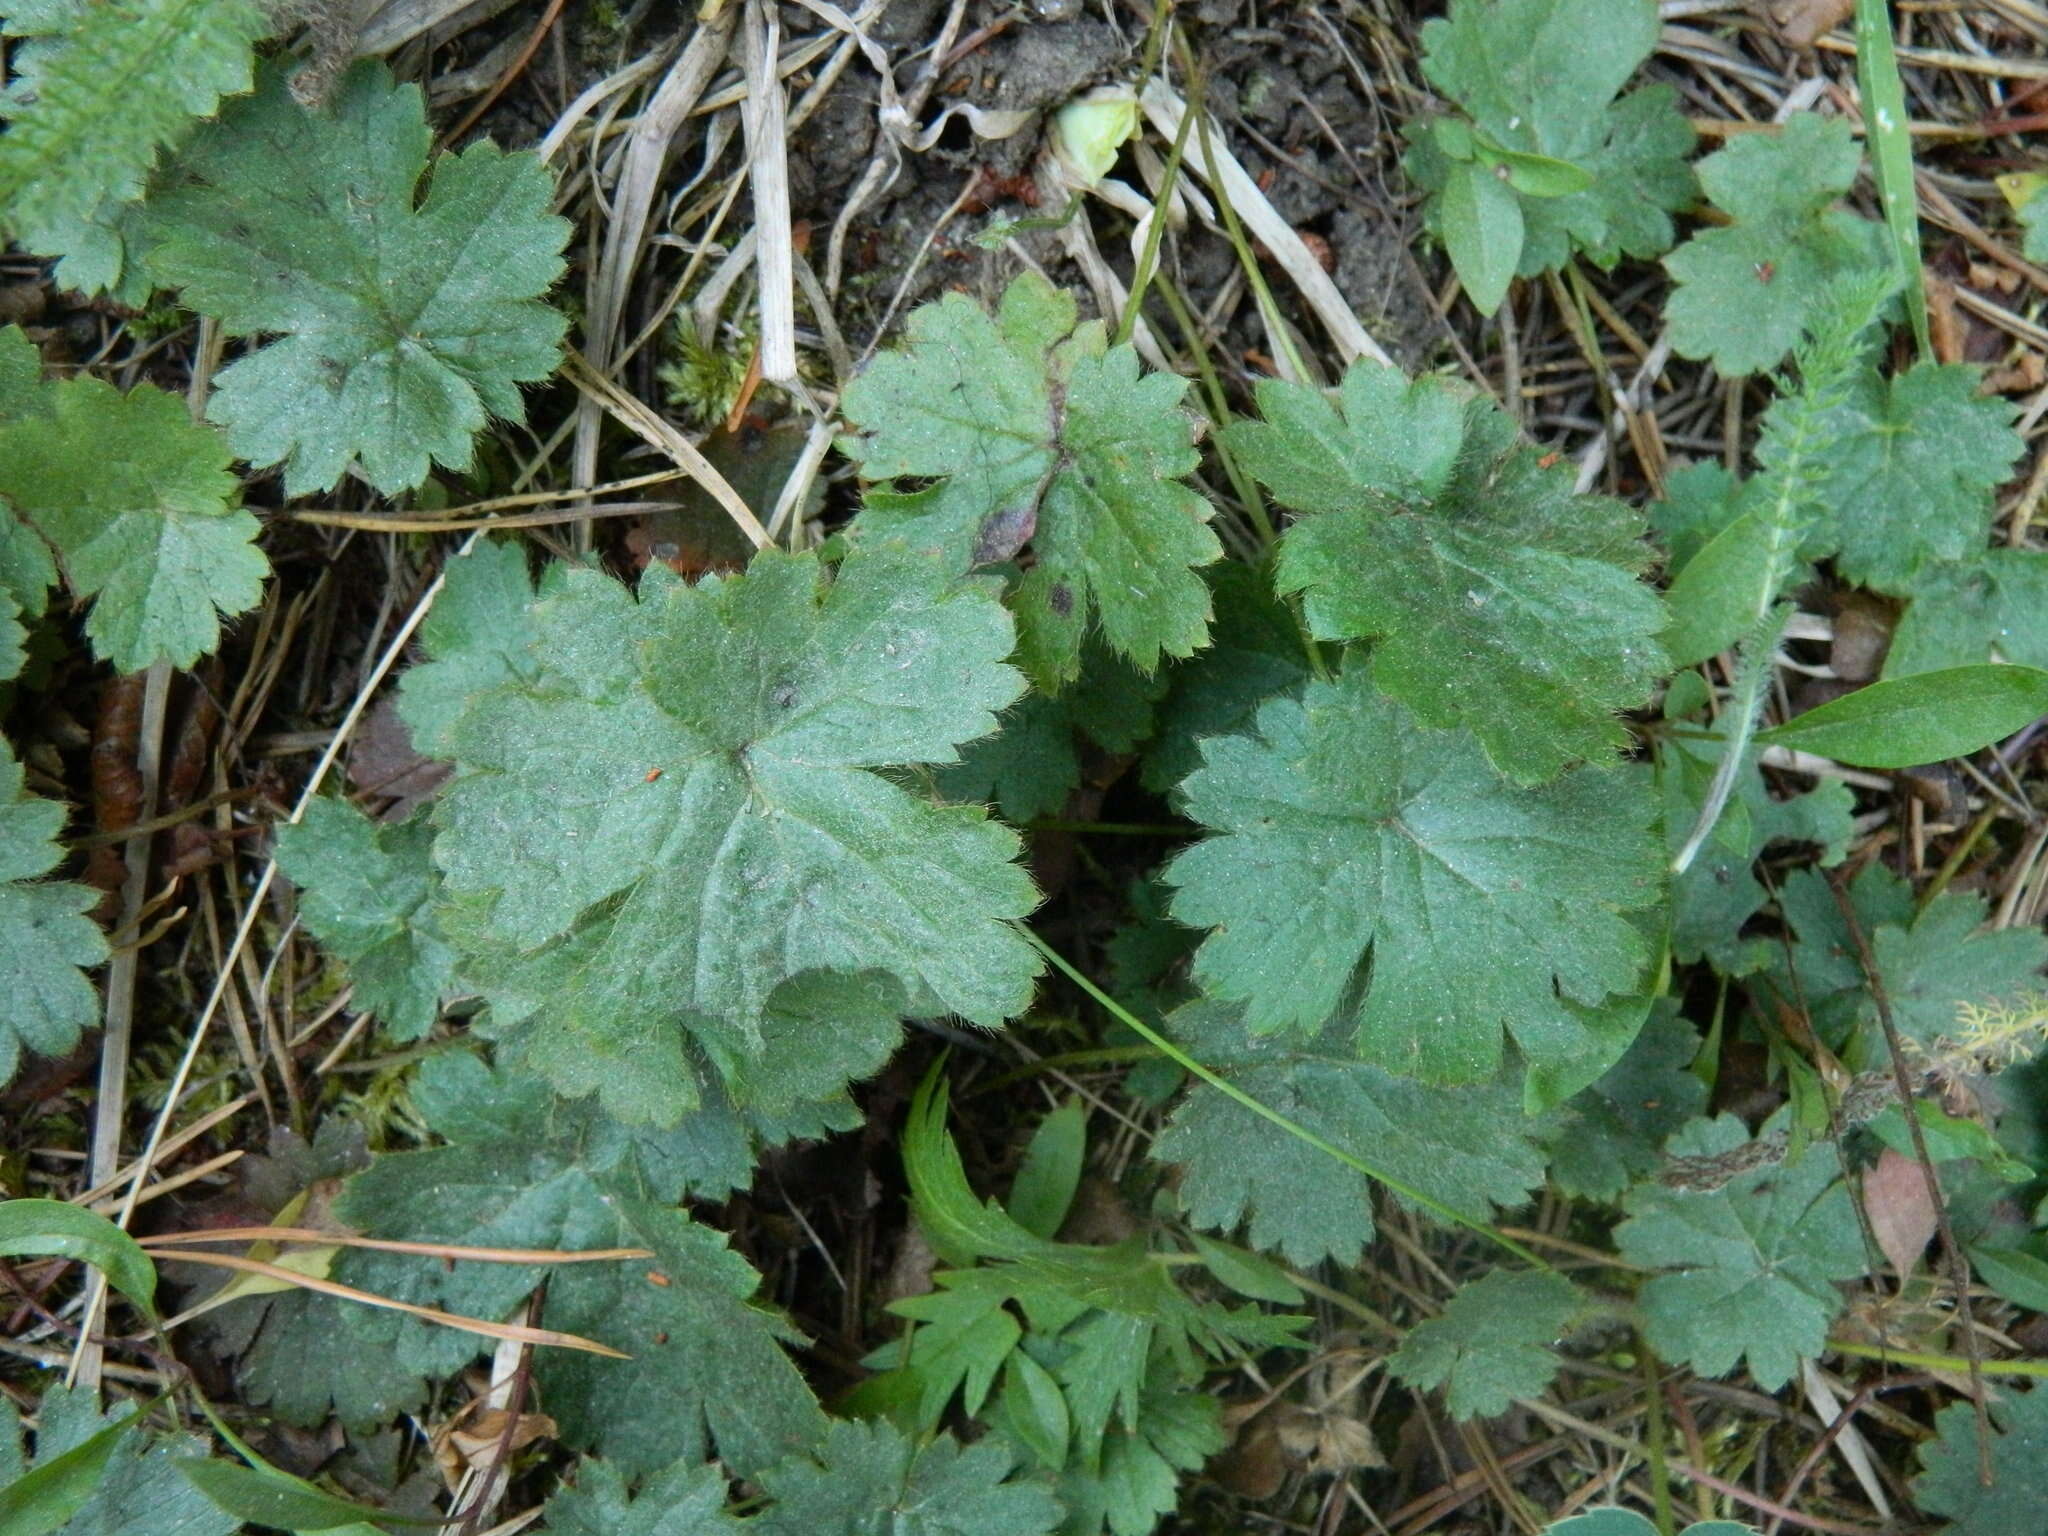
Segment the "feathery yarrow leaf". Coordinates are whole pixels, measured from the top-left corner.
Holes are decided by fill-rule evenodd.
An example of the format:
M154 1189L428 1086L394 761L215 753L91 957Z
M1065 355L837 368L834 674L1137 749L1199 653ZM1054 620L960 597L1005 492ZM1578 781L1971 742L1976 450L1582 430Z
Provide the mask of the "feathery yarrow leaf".
M101 277L109 288L122 281L120 253L96 247L111 237L119 206L138 197L160 149L182 140L196 120L213 115L221 100L250 90L253 45L271 30L277 8L253 0L75 0L65 4L13 7L0 32L27 40L15 62L22 75L0 98L8 129L0 135L0 219L19 242L43 255L85 256L87 268L66 278Z
M171 182L151 196L152 270L233 336L279 335L221 372L208 414L227 426L234 451L260 467L282 463L289 494L328 490L354 461L373 486L389 495L423 483L433 462L461 471L472 462L474 436L494 417L521 419L520 383L545 379L557 365L566 320L539 299L560 274L569 224L549 213L553 181L537 157L482 143L434 162L424 198L417 197L432 139L419 86L394 84L383 64L363 63L350 72L322 111L302 107L275 72L189 145Z
M1282 593L1302 592L1308 625L1319 639L1375 639L1374 678L1428 725L1469 727L1502 772L1525 784L1549 779L1577 759L1609 759L1629 738L1614 715L1643 703L1668 664L1654 635L1665 624L1661 600L1637 575L1650 556L1641 515L1610 498L1573 496L1570 466L1545 467L1503 412L1439 379L1408 381L1395 369L1360 362L1348 370L1337 399L1304 385L1262 380L1257 391L1262 421L1234 423L1225 433L1230 450L1284 504L1302 514L1282 540L1276 579Z
M1220 557L1207 502L1181 481L1197 464L1192 418L1179 406L1187 382L1170 374L1141 374L1133 348L1108 345L1101 322L1077 323L1074 301L1028 273L1010 284L994 317L957 293L912 313L906 347L880 356L845 391L841 407L857 431L844 445L871 481L934 477L939 483L914 496L874 495L862 520L867 532L944 550L959 568L1009 560L1028 544L1036 559L1009 599L1017 618L1020 663L1042 689L1054 691L1077 676L1091 614L1110 648L1149 673L1164 656L1187 656L1204 644L1210 610L1207 591L1195 569Z

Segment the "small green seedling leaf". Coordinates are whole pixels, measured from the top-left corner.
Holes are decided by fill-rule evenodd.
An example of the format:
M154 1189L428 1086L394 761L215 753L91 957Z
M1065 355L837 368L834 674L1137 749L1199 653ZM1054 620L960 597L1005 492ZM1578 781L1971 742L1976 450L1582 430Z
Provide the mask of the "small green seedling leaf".
M616 1464L596 1457L585 1457L576 1465L573 1487L563 1487L546 1501L546 1529L553 1536L742 1536L749 1526L724 1512L729 1486L724 1469L714 1463L684 1460L658 1471L631 1493L627 1477Z
M1068 1212L1079 1184L1086 1153L1086 1109L1080 1101L1073 1099L1045 1117L1033 1135L1011 1189L1007 1210L1024 1227L1042 1238L1054 1237Z
M124 395L99 378L81 376L38 387L0 389L0 499L13 504L12 529L0 533L0 584L29 612L41 612L47 587L59 574L47 551L55 550L71 590L95 601L85 628L96 652L122 672L139 671L160 660L183 668L219 644L220 620L255 606L270 566L253 544L259 525L239 505L228 449L218 432L192 421L184 401L144 383ZM33 380L34 349L16 327L0 331L11 375L25 363Z
M433 830L422 816L397 825L378 825L343 801L321 798L309 805L300 824L280 828L275 849L280 869L301 888L300 917L309 932L348 966L358 1008L382 1020L396 1040L423 1038L435 1023L443 995L454 989L455 956L441 935L431 904L440 884L430 858Z
M1477 161L1456 164L1451 170L1442 191L1438 217L1446 249L1478 312L1489 316L1497 311L1517 270L1525 237L1522 207L1504 176L1492 167Z
M1562 1366L1555 1347L1583 1302L1573 1284L1552 1272L1494 1270L1458 1290L1441 1315L1413 1327L1387 1365L1395 1378L1417 1388L1447 1387L1447 1407L1453 1420L1492 1417L1506 1411L1514 1399L1533 1397L1544 1391Z
M1903 768L1964 756L2019 730L2048 711L2048 671L2015 665L1979 665L1928 672L1871 684L1758 734L1759 744L1787 746L1858 767Z
M1018 661L1041 689L1054 693L1077 676L1092 617L1108 647L1149 673L1165 657L1188 656L1205 643L1209 613L1207 591L1196 570L1221 556L1208 503L1182 481L1198 464L1192 419L1181 406L1186 381L1167 374L1142 374L1133 348L1109 345L1100 322L1078 323L1074 301L1029 273L1011 284L994 316L956 293L912 313L907 346L878 356L844 392L841 407L858 432L843 445L871 480L933 479L938 483L914 495L871 493L859 526L864 536L942 552L956 570L1009 561L1028 546L1036 559L1009 596L1018 624Z
M1677 284L1664 311L1673 346L1681 355L1711 359L1722 373L1733 376L1769 369L1791 350L1837 280L1857 269L1889 264L1880 227L1839 206L1852 184L1861 158L1845 122L1798 113L1777 132L1744 134L1699 163L1700 182L1710 200L1730 218L1725 226L1699 231L1665 260Z
M1434 119L1411 130L1406 170L1429 195L1424 218L1443 238L1476 304L1490 314L1510 277L1556 270L1576 251L1609 269L1624 255L1650 259L1668 250L1674 237L1670 214L1692 202L1695 182L1686 163L1694 137L1668 85L1620 94L1657 42L1658 14L1651 0L1454 0L1446 16L1424 26L1424 73L1470 119ZM1497 206L1487 217L1498 231L1472 258L1459 253L1479 223L1474 205L1484 196ZM1491 192L1460 172L1483 174L1506 173ZM1516 205L1511 221L1502 200Z
M0 1202L0 1256L53 1255L84 1262L103 1272L110 1284L148 1316L154 1316L156 1273L153 1262L136 1241L111 1221L86 1208L61 1201L29 1198Z
M885 1422L858 1423L835 1421L812 1454L785 1460L756 1478L773 1503L747 1526L759 1536L811 1536L843 1530L884 1529L896 1536L1041 1536L1057 1526L1061 1508L1045 1485L1010 1478L1016 1461L1012 1450L988 1441L965 1449L947 1436L919 1446Z
M431 137L419 86L395 84L382 63L363 63L342 81L328 105L316 113L295 102L281 73L269 72L256 94L234 105L181 156L176 178L150 199L153 272L234 336L278 335L220 372L210 408L237 453L260 467L283 463L287 491L296 496L330 489L354 461L378 490L393 495L423 483L432 464L467 470L475 436L494 416L517 421L524 413L518 386L552 374L567 321L539 300L559 275L569 223L550 214L553 181L537 157L481 143L435 162L424 200L416 195L427 170Z
M76 1047L81 1031L97 1017L98 994L83 972L106 959L106 941L87 914L98 895L85 886L41 879L64 857L58 841L67 816L63 805L25 793L25 771L5 741L0 739L0 993L8 1002L0 1017L0 1086L13 1078L25 1049L57 1057Z

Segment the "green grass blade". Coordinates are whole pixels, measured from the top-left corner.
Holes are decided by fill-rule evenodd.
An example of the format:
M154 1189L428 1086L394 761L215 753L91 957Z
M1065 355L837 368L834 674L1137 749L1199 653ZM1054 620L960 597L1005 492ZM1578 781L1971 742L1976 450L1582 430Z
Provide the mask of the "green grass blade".
M1871 161L1895 258L1905 281L1905 303L1921 358L1933 359L1923 281L1912 149L1902 82L1900 78L1887 0L1857 0L1855 15L1857 71Z

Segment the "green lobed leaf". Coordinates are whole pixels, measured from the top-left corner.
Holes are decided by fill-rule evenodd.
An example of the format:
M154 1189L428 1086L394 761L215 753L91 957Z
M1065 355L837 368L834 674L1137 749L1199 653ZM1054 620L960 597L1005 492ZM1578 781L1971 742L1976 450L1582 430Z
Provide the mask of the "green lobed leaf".
M1983 550L1995 512L1994 491L2006 480L2023 445L2011 426L2016 409L2008 401L1980 395L1981 373L1975 366L1921 363L1886 380L1868 369L1823 425L1831 444L1819 495L1835 512L1836 568L1847 581L1906 596L1923 570L1948 568Z
M1616 1507L1603 1507L1589 1510L1546 1527L1541 1536L1657 1536L1658 1528L1642 1515ZM1687 1525L1679 1536L1755 1536L1755 1528L1739 1522L1726 1520L1707 1520Z
M1537 1129L1522 1113L1517 1073L1505 1072L1488 1082L1452 1087L1428 1087L1359 1060L1340 1026L1307 1041L1246 1037L1241 1009L1205 999L1180 1009L1168 1029L1198 1060L1262 1103L1420 1192L1480 1222L1522 1203L1542 1179L1543 1155L1533 1141ZM1375 1232L1371 1181L1258 1117L1211 1086L1191 1085L1152 1148L1155 1159L1183 1165L1178 1196L1192 1223L1225 1232L1244 1224L1248 1243L1302 1268L1328 1258L1353 1265Z
M182 668L219 644L219 618L244 612L259 601L269 562L251 544L259 529L253 516L235 505L237 487L220 434L191 421L184 402L145 383L124 395L102 380L83 375L46 386L31 397L0 398L0 493L34 532L16 531L12 537L45 539L61 559L67 584L80 596L96 599L85 628L96 653L123 672L140 671L160 659ZM41 612L45 589L56 573L45 553L0 556L12 574L0 578L29 612ZM11 327L0 345L16 350L28 345Z
M892 1536L1040 1536L1058 1526L1061 1508L1045 1485L1011 1478L1016 1459L1005 1447L988 1442L965 1448L943 1435L921 1447L884 1422L854 1423L834 1421L815 1450L761 1471L758 1481L773 1503L748 1525L762 1536L821 1536L825 1533L887 1531Z
M1791 350L1837 280L1855 270L1888 264L1881 228L1838 205L1854 182L1861 155L1845 121L1796 113L1777 132L1742 134L1697 165L1701 186L1711 202L1730 218L1728 224L1698 231L1664 260L1677 284L1666 304L1665 317L1674 349L1686 357L1709 358L1724 375L1735 376L1771 368Z
M1550 1178L1562 1194L1613 1202L1633 1183L1658 1169L1667 1138L1705 1108L1706 1086L1690 1068L1702 1045L1698 1032L1678 1014L1672 998L1660 998L1629 1051L1591 1086L1558 1112L1552 1140Z
M1854 797L1845 783L1823 779L1810 791L1781 797L1773 793L1751 753L1752 765L1738 776L1728 810L1692 865L1672 882L1670 900L1673 956L1686 964L1707 957L1723 975L1744 975L1767 962L1778 943L1769 937L1744 937L1743 927L1765 904L1769 895L1754 873L1757 859L1771 846L1797 842L1818 847L1821 867L1831 867L1845 858L1853 833ZM1725 750L1725 741L1672 735L1659 742L1656 774L1663 806L1666 848L1675 854L1692 827Z
M1135 1427L1112 1422L1103 1437L1098 1459L1091 1463L1072 1458L1058 1475L1056 1490L1068 1513L1062 1531L1094 1536L1106 1527L1116 1536L1149 1536L1180 1502L1181 1474L1195 1472L1228 1444L1217 1401L1208 1395L1155 1386L1143 1398Z
M1295 615L1273 591L1268 568L1226 560L1206 570L1215 611L1209 648L1164 670L1167 688L1159 705L1156 735L1146 748L1140 775L1145 788L1163 794L1199 767L1201 739L1246 729L1265 699L1296 686L1309 676L1308 642Z
M1182 785L1188 813L1211 833L1166 866L1177 920L1212 930L1195 957L1194 976L1217 998L1243 1002L1250 1034L1315 1033L1331 1022L1367 1062L1433 1083L1487 1082L1501 1069L1504 1030L1533 1067L1575 1071L1592 1052L1611 1062L1627 1042L1608 1047L1592 1010L1642 982L1651 948L1625 915L1662 899L1663 860L1650 834L1651 806L1642 781L1585 768L1536 789L1503 782L1468 734L1423 728L1375 686L1374 666L1352 664L1338 681L1310 683L1300 699L1273 699L1259 712L1257 733L1205 742L1203 767Z
M958 763L935 769L932 780L941 795L952 801L993 804L1006 819L1017 825L1060 813L1082 775L1074 741L1072 713L1063 700L1032 692L1018 701L1002 714L997 732L963 746Z
M688 1121L668 1132L634 1132L581 1105L564 1105L539 1082L489 1070L465 1055L441 1055L423 1064L414 1092L416 1107L451 1144L421 1151L384 1154L348 1183L336 1214L370 1235L469 1245L568 1249L643 1247L652 1259L568 1265L551 1272L544 1324L605 1342L632 1357L619 1361L559 1348L534 1354L535 1384L568 1445L594 1448L635 1473L706 1454L709 1447L746 1475L813 1439L823 1417L781 1346L800 1338L785 1320L752 1301L759 1278L717 1232L694 1222L672 1204L688 1184L719 1195L752 1161L745 1138L726 1149L705 1144L705 1127ZM529 1293L544 1271L533 1266L439 1261L357 1250L337 1261L335 1278L393 1297L472 1316L502 1317ZM478 1340L405 1320L391 1352L423 1372L451 1372L477 1353ZM620 1414L620 1401L662 1405L659 1412Z
M423 817L381 827L344 801L322 798L309 805L301 824L279 828L275 852L280 868L300 889L299 915L309 933L348 967L358 1010L376 1015L398 1041L416 1040L428 1034L438 1016L442 997L454 987L455 957L439 931L431 905L439 882L430 857L433 831Z
M454 754L454 726L472 697L495 687L531 679L541 670L535 651L536 630L530 612L535 596L524 549L515 541L480 540L465 554L446 563L443 589L419 629L420 641L429 659L412 666L399 679L399 711L419 751L436 757ZM550 564L541 584L545 591L558 592L567 567Z
M564 1485L546 1501L546 1529L555 1536L739 1536L749 1527L724 1512L727 1493L726 1474L715 1464L682 1460L649 1476L636 1493L629 1492L628 1480L617 1465L596 1457L585 1457L576 1465L574 1485ZM810 1536L830 1536L819 1530Z
M1911 601L1894 632L1883 670L1886 680L1997 660L2048 669L2048 552L2000 547L1984 550L1976 558L1922 567L1910 584Z
M2048 1393L2037 1387L2028 1392L2006 1391L1989 1405L1995 1435L1989 1447L1993 1481L1987 1488L1980 1480L1975 1409L1967 1402L1952 1403L1935 1416L1935 1438L1923 1442L1918 1453L1922 1469L1911 1485L1922 1511L1949 1519L1945 1536L2024 1536L2039 1526L2041 1510L2048 1504Z
M1711 1376L1724 1376L1746 1358L1751 1377L1766 1391L1775 1391L1792 1378L1800 1360L1817 1356L1844 1298L1834 1282L1863 1276L1869 1266L1849 1194L1840 1182L1841 1158L1833 1143L1817 1142L1781 1165L1754 1167L1713 1192L1681 1190L1653 1182L1639 1185L1624 1198L1628 1217L1615 1231L1619 1251L1630 1262L1658 1272L1639 1292L1647 1340L1663 1358ZM1695 1122L1670 1141L1669 1150L1677 1155L1708 1156L1729 1152L1749 1141L1748 1132L1734 1116Z
M76 884L41 880L63 857L57 841L66 820L63 806L25 793L25 772L6 741L0 738L0 992L9 1002L0 1019L0 1085L13 1078L24 1048L53 1057L74 1049L84 1028L97 1019L97 992L82 971L100 964L107 955L105 940L87 914L98 899L97 892Z
M1583 1303L1577 1288L1561 1276L1547 1272L1494 1270L1457 1290L1440 1316L1412 1327L1388 1363L1389 1372L1408 1385L1425 1389L1446 1387L1448 1412L1455 1421L1491 1417L1505 1412L1515 1399L1538 1396L1562 1367L1555 1345Z
M1964 756L2024 728L2048 711L2048 670L2015 665L1982 664L1920 673L1869 684L1758 734L1758 744L1787 746L1860 767L1903 768Z
M1080 673L1082 641L1092 616L1109 648L1149 672L1166 656L1188 656L1205 643L1209 613L1208 595L1195 569L1218 559L1222 547L1207 526L1210 505L1182 482L1198 463L1190 418L1180 405L1187 383L1169 374L1142 375L1130 346L1108 347L1100 322L1077 324L1074 302L1032 273L1013 281L994 317L957 293L912 313L906 347L879 356L846 389L840 405L857 432L844 445L869 480L935 479L933 488L912 497L871 496L860 526L875 536L942 551L956 568L1007 560L1028 544L1036 558L1009 599L1017 617L1019 662L1041 689L1053 693Z
M1640 515L1611 499L1573 496L1569 466L1545 467L1502 412L1439 379L1408 381L1396 370L1359 362L1348 371L1336 400L1305 386L1263 380L1256 391L1263 421L1232 424L1224 438L1241 463L1301 516L1283 537L1275 583L1282 593L1302 592L1309 629L1322 640L1376 639L1374 677L1427 724L1468 726L1503 772L1525 784L1549 779L1577 759L1608 759L1629 737L1614 715L1643 703L1667 664L1655 635L1665 622L1661 602L1636 575L1649 556Z
M1694 182L1687 163L1694 137L1669 87L1655 86L1617 97L1657 41L1657 12L1648 0L1454 0L1446 16L1424 25L1424 71L1431 84L1469 113L1478 132L1475 156L1500 160L1520 206L1508 273L1532 274L1561 267L1575 249L1606 269L1625 255L1650 259L1669 249L1673 236L1670 214L1693 201ZM1409 173L1432 197L1424 215L1449 243L1461 166L1447 155L1440 135L1426 131L1415 138L1406 163ZM1473 272L1454 256L1460 275L1472 286ZM1539 160L1572 173L1536 169Z
M363 63L344 77L326 108L312 112L294 101L281 74L267 72L256 95L234 105L180 157L178 178L151 197L152 271L233 336L279 335L221 372L208 413L227 426L234 451L260 467L283 463L286 489L293 496L330 489L354 461L375 488L390 495L423 483L433 462L461 471L472 463L474 437L494 416L518 421L523 410L518 386L553 373L566 321L538 299L559 276L569 224L551 214L552 178L533 154L506 154L487 141L435 161L424 198L417 197L432 142L419 87L395 84L382 63Z
M956 744L987 733L1022 681L1002 660L1012 627L986 581L951 578L934 559L904 552L856 553L828 583L815 557L761 554L745 574L684 585L650 580L638 599L595 571L571 571L531 608L530 674L475 695L449 734L459 773L436 804L436 855L456 907L443 920L496 1015L527 1028L529 1060L571 1092L599 1091L617 1113L670 1119L693 1101L685 1044L708 1055L738 1101L768 1106L822 1096L877 1067L894 1039L893 1013L953 1011L991 1027L1026 1006L1038 960L1010 925L1035 904L1014 836L975 808L934 806L876 770L954 760Z

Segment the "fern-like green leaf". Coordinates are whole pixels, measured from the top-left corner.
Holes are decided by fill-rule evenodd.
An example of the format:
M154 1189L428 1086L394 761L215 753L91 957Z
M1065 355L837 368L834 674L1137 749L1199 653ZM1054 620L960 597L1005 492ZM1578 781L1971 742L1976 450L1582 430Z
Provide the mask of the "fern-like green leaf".
M9 126L0 137L0 219L19 242L42 254L86 257L90 270L73 276L102 276L111 287L122 279L118 256L108 268L106 251L93 249L121 203L138 196L160 149L182 140L196 120L213 115L222 99L250 90L253 45L271 30L277 8L250 0L73 0L69 3L17 8L4 25L7 36L33 38L20 62L23 75L0 99Z

